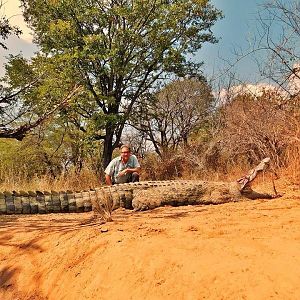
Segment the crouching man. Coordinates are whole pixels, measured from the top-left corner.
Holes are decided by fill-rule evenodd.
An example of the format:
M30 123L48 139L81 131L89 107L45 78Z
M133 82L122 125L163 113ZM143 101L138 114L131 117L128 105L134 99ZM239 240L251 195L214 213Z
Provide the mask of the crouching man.
M140 165L136 156L131 154L131 150L129 145L122 145L120 148L120 155L112 160L109 164L105 170L105 175L106 185L110 185L122 183L136 182L139 181Z

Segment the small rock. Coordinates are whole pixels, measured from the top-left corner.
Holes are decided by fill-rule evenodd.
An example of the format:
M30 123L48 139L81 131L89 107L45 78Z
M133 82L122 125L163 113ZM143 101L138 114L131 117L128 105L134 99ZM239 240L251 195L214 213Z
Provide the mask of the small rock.
M103 233L107 232L110 230L106 227L103 227L99 230Z

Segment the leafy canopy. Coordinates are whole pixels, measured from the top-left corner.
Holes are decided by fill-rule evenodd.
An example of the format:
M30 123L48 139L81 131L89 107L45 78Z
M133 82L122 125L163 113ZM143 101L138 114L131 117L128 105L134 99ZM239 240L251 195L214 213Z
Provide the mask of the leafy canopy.
M132 112L133 104L160 79L170 74L181 76L188 74L197 75L200 71L201 63L193 63L187 59L187 54L191 54L200 49L203 43L208 42L215 43L216 40L211 31L212 25L221 17L221 13L211 5L209 0L152 0L148 1L139 0L21 0L24 8L25 18L35 33L35 40L46 55L59 61L63 61L68 68L73 68L72 80L85 87L89 94L88 101L96 104L85 104L89 107L95 107L94 112L89 111L88 122L95 119L103 131L99 137L104 139L104 151L105 161L109 160L113 149L119 142L126 121ZM79 104L82 110L78 112L84 114L84 105Z

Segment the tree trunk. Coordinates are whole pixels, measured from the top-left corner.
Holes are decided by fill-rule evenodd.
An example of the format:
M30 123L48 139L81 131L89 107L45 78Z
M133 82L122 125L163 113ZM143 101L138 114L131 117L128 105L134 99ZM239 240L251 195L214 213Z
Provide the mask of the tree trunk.
M104 144L102 160L102 166L104 170L110 162L112 157L113 150L113 131L112 131L108 129L106 131L106 135L104 139Z

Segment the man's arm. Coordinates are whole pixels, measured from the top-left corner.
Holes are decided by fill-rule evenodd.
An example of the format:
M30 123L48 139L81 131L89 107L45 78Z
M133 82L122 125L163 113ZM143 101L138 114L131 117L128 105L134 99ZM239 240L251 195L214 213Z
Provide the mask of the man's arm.
M128 168L127 171L128 173L132 173L137 172L139 175L141 168L142 167L137 167L135 168Z
M119 176L123 176L129 173L132 173L137 172L139 175L140 173L141 168L137 158L135 155L131 155L131 158L133 161L131 164L132 167L131 168L127 168L122 171L117 175Z
M112 185L112 183L111 176L107 174L105 174L105 180L107 185Z
M141 167L137 167L135 168L127 168L122 171L117 175L119 176L123 176L127 174L127 173L131 173L138 172L136 173L140 174Z
M112 160L108 165L105 170L104 172L105 174L105 181L107 185L112 185L112 179L114 171L115 164L115 160Z

